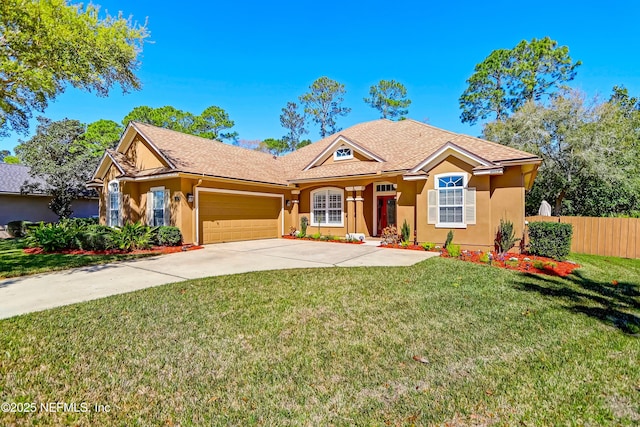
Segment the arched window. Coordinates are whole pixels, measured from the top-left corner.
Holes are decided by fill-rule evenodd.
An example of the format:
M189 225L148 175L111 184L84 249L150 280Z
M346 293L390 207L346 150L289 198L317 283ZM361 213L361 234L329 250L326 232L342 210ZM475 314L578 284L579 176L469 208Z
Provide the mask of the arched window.
M344 190L337 188L322 188L311 192L311 225L316 226L321 225L343 227Z
M120 204L120 199L119 182L116 180L109 182L108 187L108 191L106 199L106 221L108 226L117 226L121 225Z
M428 223L433 224L441 228L465 228L469 224L476 224L475 188L468 188L468 177L466 173L444 173L435 176L435 190L429 190L428 203Z

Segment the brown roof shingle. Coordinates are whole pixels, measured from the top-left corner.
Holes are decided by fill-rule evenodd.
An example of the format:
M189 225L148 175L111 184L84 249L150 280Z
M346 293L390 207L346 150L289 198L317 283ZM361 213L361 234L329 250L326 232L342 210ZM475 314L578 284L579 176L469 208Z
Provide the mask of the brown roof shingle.
M445 144L451 143L498 166L500 162L513 161L539 160L535 155L478 138L451 132L409 119L397 122L381 119L355 125L282 157L275 157L269 154L239 147L142 123L132 123L136 130L165 156L174 167L170 171L192 173L234 179L283 185L302 180L365 175L396 171L406 173L421 163ZM385 162L369 161L358 161L330 163L303 170L340 136L344 137L383 158ZM122 155L114 157L128 175L131 166ZM134 175L153 175L161 171L134 171ZM165 167L163 173L169 171Z

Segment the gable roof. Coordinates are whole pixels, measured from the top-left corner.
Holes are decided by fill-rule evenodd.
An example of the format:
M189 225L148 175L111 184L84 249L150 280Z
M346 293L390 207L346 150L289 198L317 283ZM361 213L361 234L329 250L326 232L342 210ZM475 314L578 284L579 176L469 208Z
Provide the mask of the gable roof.
M100 171L106 172L105 164L114 163L123 177L131 178L181 172L208 176L280 185L287 185L308 180L392 173L419 175L427 171L432 161L438 161L438 155L449 152L459 155L479 169L496 170L507 164L541 163L541 159L529 153L478 138L451 132L409 119L396 122L385 119L380 119L355 125L281 157L239 147L138 122L130 122L116 150L107 152L93 177L99 179ZM138 171L124 154L136 133L141 136L168 167ZM321 162L342 144L350 146L374 161L358 161L323 163Z
M28 166L13 164L0 163L0 194L21 194L21 187L26 182L40 184L43 189L46 185L46 182L40 178L34 178L29 174L30 170ZM45 193L43 190L42 192L30 193L28 194L35 194L40 195Z
M284 159L295 173L288 176L289 180L294 182L299 180L327 178L335 176L360 175L393 172L411 171L439 150L448 145L487 161L492 166L498 166L506 161L515 162L540 162L539 158L531 154L506 146L466 135L451 132L409 119L395 122L385 119L381 119L359 124L343 130L339 134L362 145L386 160L382 163L369 162L322 165L303 171L305 161L316 157L332 144L338 134L331 135L317 142L286 155Z
M329 157L333 155L334 151L342 147L346 146L359 153L370 160L374 160L378 162L384 162L385 160L375 153L372 152L354 141L347 138L341 134L336 137L333 142L327 146L324 150L309 163L303 170L304 171L308 170L313 167L319 165Z
M123 134L123 137L115 150L107 150L94 175L94 180L103 178L109 164L114 164L120 172L119 178L134 178L180 172L216 177L234 179L280 185L288 185L282 174L282 162L270 154L234 146L217 141L137 122L131 122ZM136 132L148 143L154 153L169 166L145 170L139 170L124 154L131 143Z

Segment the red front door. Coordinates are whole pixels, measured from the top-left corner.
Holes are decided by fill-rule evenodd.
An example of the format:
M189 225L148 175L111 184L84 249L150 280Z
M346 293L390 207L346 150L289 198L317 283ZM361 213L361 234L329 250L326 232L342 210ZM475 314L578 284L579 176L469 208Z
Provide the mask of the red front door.
M395 196L377 196L377 231L379 235L381 234L383 229L391 225L396 225L396 203Z

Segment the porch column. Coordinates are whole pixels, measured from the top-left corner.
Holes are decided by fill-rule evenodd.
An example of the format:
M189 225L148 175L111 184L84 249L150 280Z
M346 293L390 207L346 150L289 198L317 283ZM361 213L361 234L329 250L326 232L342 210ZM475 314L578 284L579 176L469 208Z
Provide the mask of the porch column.
M299 198L300 190L291 190L292 197L292 201L291 199L292 205L291 215L292 225L296 230L300 230L299 215Z
M355 202L355 228L357 233L362 233L368 236L367 228L365 223L364 210L364 201L363 192L366 188L363 186L355 186L354 189L356 193Z
M355 226L355 199L353 196L354 187L346 187L345 189L347 193L346 201L347 203L347 218L346 227L347 233L356 233Z

